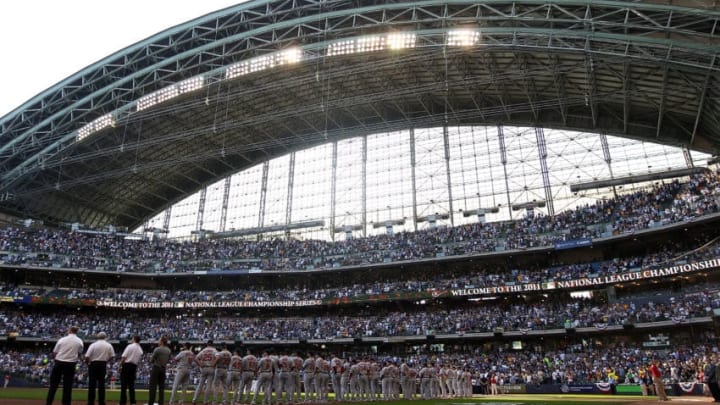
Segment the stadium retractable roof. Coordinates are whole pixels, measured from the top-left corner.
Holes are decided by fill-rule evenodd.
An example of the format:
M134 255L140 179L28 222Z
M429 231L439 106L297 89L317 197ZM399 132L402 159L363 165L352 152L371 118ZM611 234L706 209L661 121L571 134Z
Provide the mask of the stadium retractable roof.
M479 124L524 125L595 132L676 145L716 154L720 151L719 9L713 1L433 1L257 0L215 12L167 30L109 56L53 86L0 119L0 211L58 222L79 222L89 225L138 226L147 218L214 181L275 156L338 139L382 131L450 125Z

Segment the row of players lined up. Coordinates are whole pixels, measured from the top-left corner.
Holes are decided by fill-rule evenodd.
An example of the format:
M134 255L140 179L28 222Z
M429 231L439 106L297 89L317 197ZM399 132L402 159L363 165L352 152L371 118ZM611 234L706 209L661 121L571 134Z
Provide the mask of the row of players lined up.
M537 301L518 299L459 304L448 308L441 305L409 305L391 310L368 309L340 315L332 309L314 309L312 313L287 315L269 314L265 315L215 314L176 313L168 315L155 312L134 313L127 311L98 309L81 311L56 307L41 309L32 307L18 308L12 305L0 306L0 336L15 333L20 337L50 338L60 333L68 321L80 326L80 336L90 337L101 331L106 331L111 338L124 340L135 334L152 332L170 336L178 340L254 341L261 340L273 341L323 339L328 340L351 337L417 336L444 334L463 334L475 332L492 332L499 328L509 331L521 331L592 327L600 329L615 325L669 321L684 323L696 318L713 316L713 309L720 308L720 288L711 285L702 287L695 293L684 292L675 296L669 290L655 296L625 297L609 304L603 297L591 299L576 299L555 295Z
M652 360L658 360L662 381L667 382L703 382L707 365L720 363L717 345L709 343L678 344L660 349L649 349L613 337L604 342L600 340L581 341L556 350L544 350L539 346L513 350L506 346L456 347L448 346L444 353L423 352L402 356L383 354L344 353L343 359L331 354L308 355L302 360L295 354L280 353L276 358L264 353L259 359L239 347L232 355L226 348L177 346L166 367L173 384L171 403L181 403L189 399L185 391L189 385L195 385L193 402L252 402L254 397L268 389L289 392L284 398L297 401L300 389L316 398L325 398L328 391L335 391L336 398L353 399L372 398L386 394L391 398L400 393L409 398L417 395L433 397L469 395L467 383L480 386L485 394L494 394L493 381L502 393L504 384L585 384L590 383L649 384L648 367ZM47 382L52 362L48 352L0 352L0 371L11 373L14 379L26 378L38 382ZM138 366L132 376L132 386L148 384L152 361L149 353L142 354L142 347L133 346L134 352L140 351L140 357L132 355ZM107 365L109 380L116 381L120 374L120 356L113 356ZM80 363L75 374L75 386L82 386L88 379L88 365ZM708 342L716 339L711 332L693 339ZM407 377L404 385L400 383L401 375ZM282 378L282 370L290 372ZM339 381L332 378L339 375Z
M519 284L558 281L586 278L591 276L602 277L629 272L633 269L649 269L670 266L678 256L685 263L720 257L720 242L701 232L677 242L663 241L653 246L643 255L585 263L561 264L541 269L501 269L495 264L488 266L479 261L475 269L454 276L432 272L418 272L413 280L389 281L367 284L356 284L333 288L325 288L311 283L291 289L278 287L271 290L265 290L260 287L249 289L238 288L231 291L163 290L56 288L0 285L0 296L16 297L29 296L71 299L110 299L123 302L151 302L184 300L191 301L251 301L340 299L401 292L411 293L464 288L475 288L502 285L509 282Z
M504 249L516 249L541 246L551 246L558 241L597 237L606 232L614 234L630 232L660 224L675 223L719 211L720 188L717 174L708 173L691 177L689 182L681 184L677 181L656 185L652 190L641 191L570 210L551 216L534 216L515 221L499 223L470 224L454 227L442 227L410 233L406 232L333 242L314 240L284 240L276 239L264 241L224 240L210 240L194 242L176 242L165 240L127 240L118 236L90 234L57 230L37 230L6 228L0 231L0 251L9 252L3 259L6 264L32 266L95 269L99 267L109 271L158 272L183 272L199 270L239 270L253 268L264 270L299 270L361 264L382 263L387 260L402 261L466 254L495 251L501 238ZM254 263L241 262L252 258Z
M259 359L248 350L243 357L238 348L232 355L225 345L216 351L211 342L196 355L187 344L176 357L177 364L170 403L183 403L192 366L198 366L199 381L194 391L192 403L224 403L257 403L261 392L263 403L269 403L273 395L277 402L294 403L303 400L307 402L328 402L328 392L334 392L336 401L382 399L399 399L401 391L404 398L415 399L418 393L425 399L443 397L472 397L472 374L469 368L456 365L439 368L429 362L415 368L411 363L388 360L377 362L370 359L342 359L332 354L327 360L320 354L309 353L304 359L296 353L275 355L265 350ZM421 383L416 387L417 378Z

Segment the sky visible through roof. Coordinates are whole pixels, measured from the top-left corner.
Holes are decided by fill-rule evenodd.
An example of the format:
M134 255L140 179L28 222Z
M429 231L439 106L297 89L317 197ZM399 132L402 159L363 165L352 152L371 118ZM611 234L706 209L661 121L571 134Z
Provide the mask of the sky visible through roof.
M228 0L204 0L200 2L184 0L127 0L120 2L85 0L52 1L46 0L25 0L0 2L0 52L3 61L0 65L0 117L4 116L41 92L84 68L113 53L166 29L215 11L243 2Z

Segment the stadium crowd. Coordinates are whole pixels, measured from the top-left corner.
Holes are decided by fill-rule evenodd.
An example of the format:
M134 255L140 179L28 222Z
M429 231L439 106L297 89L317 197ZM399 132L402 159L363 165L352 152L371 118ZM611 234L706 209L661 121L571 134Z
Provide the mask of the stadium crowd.
M327 352L311 352L300 356L295 353L266 351L255 354L243 348L235 348L233 359L239 359L228 367L227 377L203 387L200 378L201 369L209 367L201 361L190 364L191 374L190 384L196 386L193 402L212 403L254 403L257 392L274 392L277 398L299 399L299 392L322 403L328 392L335 392L338 399L352 400L375 399L414 398L469 397L472 393L472 385L478 386L482 394L493 395L504 392L504 387L510 384L587 384L591 383L626 384L639 384L645 394L652 391L648 369L652 362L658 361L664 382L703 382L705 365L718 362L718 347L706 342L658 347L645 347L623 341L611 343L590 339L583 339L561 348L545 349L538 345L515 349L503 344L435 351L425 348L406 355L344 352L342 358ZM46 384L51 362L47 352L41 350L10 350L0 353L0 371L10 373L16 378L40 384ZM138 386L147 385L150 368L149 354L147 350L138 366ZM87 366L80 362L75 377L76 386L84 386L87 380ZM250 371L253 384L243 384L232 377L234 372ZM108 380L112 386L118 375L118 360L109 364ZM221 346L217 349L209 342L190 349L195 353L209 349L217 353L226 349ZM174 403L191 402L185 393L173 388ZM172 381L181 364L170 361L168 378ZM295 380L290 384L280 383L283 373L293 374ZM266 371L260 360L267 357L272 360ZM266 381L260 375L267 371L271 377ZM715 336L704 336L710 342ZM323 374L330 377L318 379Z
M514 284L541 283L608 276L670 266L720 257L720 241L710 235L699 232L692 237L679 241L662 241L648 247L648 251L640 255L584 263L558 264L543 268L520 269L512 268L501 268L496 264L487 266L480 263L470 271L464 271L457 274L433 272L415 272L410 279L359 283L347 280L347 285L336 287L324 287L311 282L301 285L268 289L257 286L227 290L206 291L185 289L173 290L110 288L106 289L19 286L0 284L0 297L20 298L28 296L45 298L49 300L64 299L100 299L121 302L154 302L187 301L195 302L222 301L325 300L350 299L391 293L413 293Z
M231 341L269 341L399 336L407 336L493 332L497 328L519 331L594 327L598 328L629 323L639 323L669 321L680 323L694 318L712 316L712 310L720 307L720 287L704 286L700 291L675 295L668 292L661 295L625 297L609 304L605 298L583 299L548 297L536 302L531 301L502 299L476 304L455 305L450 308L434 305L409 305L404 308L383 311L376 308L355 311L350 315L337 315L334 310L314 309L312 315L303 314L262 316L235 313L197 316L197 312L148 313L135 311L85 310L53 308L51 312L5 306L0 314L0 336L15 332L18 336L50 339L62 333L68 323L79 325L81 337L90 337L102 331L123 341L136 334L166 335L175 340L202 341L208 339Z
M37 230L8 227L0 230L0 264L26 266L95 269L120 272L175 272L235 270L304 270L420 259L546 246L565 241L619 234L691 219L718 211L720 192L717 174L708 172L693 177L683 184L678 181L656 184L649 190L638 191L559 213L553 216L535 215L513 221L469 224L453 227L440 227L418 231L366 237L334 242L315 240L275 239L256 241L222 239L182 242L163 239L147 240L127 239L115 234L89 233L45 229Z

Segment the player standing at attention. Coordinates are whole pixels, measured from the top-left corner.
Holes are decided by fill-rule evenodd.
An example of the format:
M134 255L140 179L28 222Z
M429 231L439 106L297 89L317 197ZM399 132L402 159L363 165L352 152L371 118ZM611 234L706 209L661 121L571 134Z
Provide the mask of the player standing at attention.
M252 389L252 383L256 376L258 365L258 361L255 355L248 349L242 360L242 376L241 403L249 403L251 399Z
M195 355L190 349L190 345L186 343L182 345L182 350L175 356L176 366L176 370L169 404L172 405L178 404L183 405L185 398L188 385L190 381L191 368L194 363ZM176 396L179 388L181 388L182 395L176 403Z
M216 353L215 364L215 368L213 382L213 403L218 404L218 394L221 390L220 402L221 400L224 405L226 400L228 393L228 367L230 366L232 355L228 349L226 344L221 344L221 350Z
M293 397L295 389L294 384L294 377L292 374L292 362L290 357L284 354L279 357L278 363L279 373L279 385L277 402L280 403L283 392L285 396L284 399L285 404L293 404Z
M256 404L259 392L262 391L263 393L262 403L265 405L271 405L272 387L272 378L274 370L274 365L268 351L264 351L261 358L258 362L258 377L253 397L251 404Z
M214 377L215 367L214 369L217 351L214 347L212 340L208 340L205 348L200 351L195 358L195 363L201 368L200 378L193 397L192 404L196 405L201 391L204 395L203 400L203 405L208 405L208 396Z
M344 395L342 383L343 364L343 360L338 357L339 356L333 354L330 361L331 373L331 382L333 391L335 395L335 401L341 401Z
M291 374L293 378L294 382L294 391L292 400L296 403L301 402L302 398L302 381L301 374L304 362L302 358L295 353L290 356L291 365Z
M312 353L308 353L308 357L304 361L302 369L303 373L303 380L305 396L305 402L312 402L316 399L314 393L316 392L315 385L315 378L316 366L315 357Z
M227 397L222 401L227 404L232 404L240 402L240 396L242 393L242 358L238 349L235 349L231 358L228 370L228 382L229 390L234 393L229 402Z
M315 363L315 388L318 402L323 403L327 402L328 398L328 393L330 377L330 372L331 368L330 363L326 360L320 355L317 355Z

